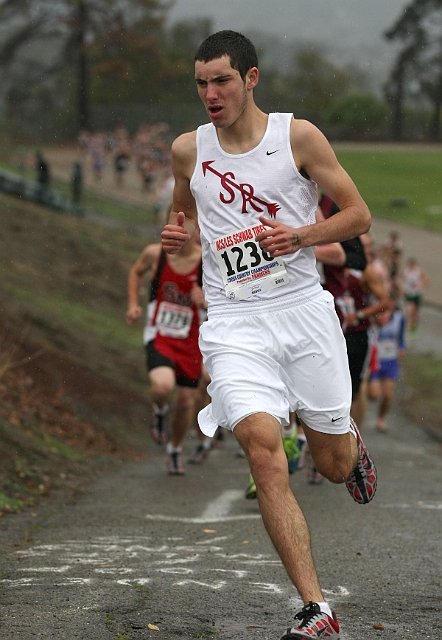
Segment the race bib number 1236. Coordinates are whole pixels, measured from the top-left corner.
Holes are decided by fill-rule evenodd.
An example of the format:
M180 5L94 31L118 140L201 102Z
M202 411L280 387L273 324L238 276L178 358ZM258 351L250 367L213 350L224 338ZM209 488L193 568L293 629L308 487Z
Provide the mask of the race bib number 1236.
M242 300L288 283L288 275L283 261L279 258L274 258L261 249L254 237L267 228L261 224L256 226L247 228L217 239L212 244L212 248L215 254L221 273L227 298L234 300Z

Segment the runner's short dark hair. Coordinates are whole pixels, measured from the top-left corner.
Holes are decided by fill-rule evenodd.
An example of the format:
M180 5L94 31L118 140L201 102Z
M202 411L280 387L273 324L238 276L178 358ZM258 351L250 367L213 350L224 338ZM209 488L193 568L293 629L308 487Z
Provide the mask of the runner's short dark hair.
M251 41L242 34L231 30L222 30L207 37L200 45L195 55L195 61L200 61L207 62L221 57L225 55L229 55L231 67L239 72L242 79L244 80L247 73L252 67L258 67L258 57L255 47Z

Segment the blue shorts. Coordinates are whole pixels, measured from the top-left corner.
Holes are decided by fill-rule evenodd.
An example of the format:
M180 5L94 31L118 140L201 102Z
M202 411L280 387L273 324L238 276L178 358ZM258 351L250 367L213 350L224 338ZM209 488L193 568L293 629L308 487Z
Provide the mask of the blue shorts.
M380 361L380 366L379 370L371 375L370 378L372 380L387 379L397 380L399 376L399 362L397 358L393 360L386 360Z

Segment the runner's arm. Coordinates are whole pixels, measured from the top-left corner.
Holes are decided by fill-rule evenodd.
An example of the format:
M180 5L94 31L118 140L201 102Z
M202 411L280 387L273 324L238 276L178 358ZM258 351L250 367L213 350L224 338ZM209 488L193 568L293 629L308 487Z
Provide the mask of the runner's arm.
M190 179L194 170L196 159L196 132L181 135L172 145L172 166L175 182L173 193L173 201L168 224L166 224L161 234L163 250L169 253L176 253L194 234L197 224L197 213L196 204L190 189Z
M312 124L306 121L293 120L291 127L291 144L295 162L301 174L308 179L314 180L318 185L339 207L340 211L326 220L298 228L293 228L261 216L260 221L270 228L257 236L260 246L272 255L283 255L293 253L302 247L318 246L334 242L340 242L361 235L369 230L371 222L370 212L351 178L339 163L333 150L324 135Z
M328 265L339 267L344 265L346 258L346 254L342 246L338 241L334 243L329 243L324 245L318 246L313 250L317 261L321 262ZM319 222L325 219L320 207L318 207L316 218L316 221Z
M161 245L155 244L146 246L138 260L134 263L129 272L128 279L128 307L126 313L126 322L130 325L134 324L142 315L142 309L139 305L139 292L145 273L151 270L158 261L161 250Z
M389 288L381 277L378 271L370 263L364 271L362 275L361 283L369 292L375 296L376 302L373 304L358 311L362 317L358 317L357 315L352 313L348 315L347 319L349 324L355 323L377 315L378 314L389 309L390 307Z

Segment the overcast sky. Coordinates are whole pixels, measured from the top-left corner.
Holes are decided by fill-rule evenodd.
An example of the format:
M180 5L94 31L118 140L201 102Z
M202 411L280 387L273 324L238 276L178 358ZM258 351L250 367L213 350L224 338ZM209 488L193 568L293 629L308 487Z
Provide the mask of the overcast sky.
M246 33L251 30L258 30L279 36L287 41L320 43L346 62L354 59L372 75L385 75L394 55L393 47L383 40L382 34L397 18L405 7L410 4L411 0L219 0L177 0L169 15L171 22L194 17L213 17L215 30L230 28Z

